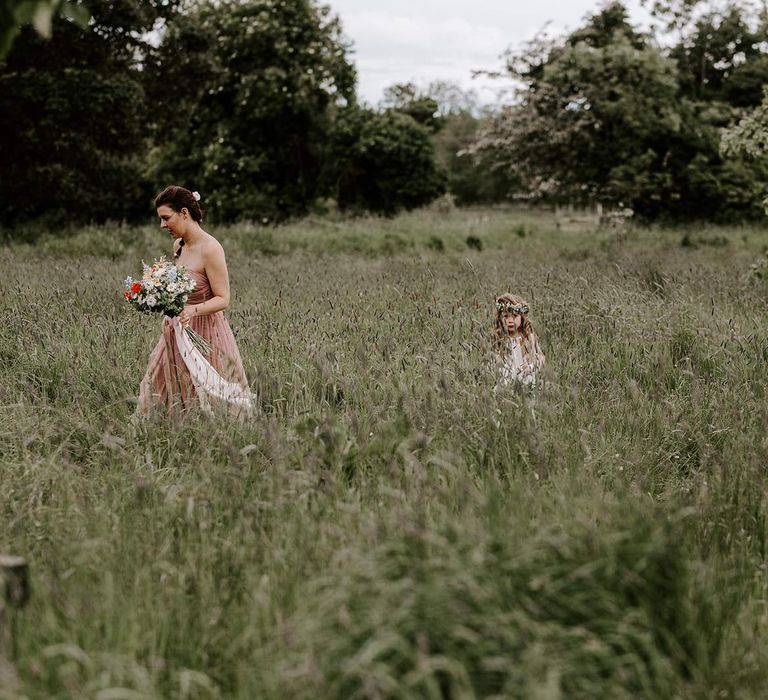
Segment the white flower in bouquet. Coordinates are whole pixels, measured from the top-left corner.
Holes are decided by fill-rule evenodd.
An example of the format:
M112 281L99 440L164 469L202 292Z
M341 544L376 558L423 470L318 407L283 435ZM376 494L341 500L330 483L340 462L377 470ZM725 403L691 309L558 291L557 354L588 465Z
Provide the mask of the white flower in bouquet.
M183 309L187 301L189 293L195 288L196 283L185 268L176 266L171 262L162 257L150 265L144 264L141 282L135 282L131 276L125 279L124 298L138 310L144 312L161 312L171 317L177 316Z
M162 313L170 317L177 317L185 307L190 292L196 288L196 281L183 266L177 266L163 257L149 265L143 264L142 282L135 281L130 276L125 279L123 295L127 302L139 311L143 312ZM198 349L205 354L210 354L212 348L208 342L189 328L184 329Z

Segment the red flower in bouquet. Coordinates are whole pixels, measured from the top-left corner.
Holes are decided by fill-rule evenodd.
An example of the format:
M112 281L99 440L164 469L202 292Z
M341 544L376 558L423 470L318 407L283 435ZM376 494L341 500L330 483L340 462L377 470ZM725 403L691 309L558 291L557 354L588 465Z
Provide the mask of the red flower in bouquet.
M134 281L132 277L127 277L124 281L123 293L126 301L140 312L161 312L170 317L177 317L183 310L189 295L196 287L196 281L182 265L178 267L163 257L151 265L143 264L142 282ZM184 332L199 351L208 356L212 350L210 343L189 328L185 328Z

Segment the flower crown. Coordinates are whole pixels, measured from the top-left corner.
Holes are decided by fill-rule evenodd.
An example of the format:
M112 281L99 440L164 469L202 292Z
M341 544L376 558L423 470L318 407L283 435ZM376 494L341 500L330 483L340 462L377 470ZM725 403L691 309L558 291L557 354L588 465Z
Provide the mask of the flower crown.
M196 191L194 191L191 193L194 200L198 202L200 201L201 197L200 193Z
M514 304L508 301L496 301L496 309L501 313L505 313L512 315L517 315L526 314L529 312L529 308L527 304Z

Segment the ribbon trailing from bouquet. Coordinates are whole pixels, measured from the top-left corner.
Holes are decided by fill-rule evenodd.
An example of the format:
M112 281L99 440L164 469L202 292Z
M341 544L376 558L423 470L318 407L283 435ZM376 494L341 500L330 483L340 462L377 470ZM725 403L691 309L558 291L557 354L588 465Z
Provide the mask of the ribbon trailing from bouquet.
M224 379L193 344L177 317L173 317L172 322L178 349L197 389L199 399L203 408L210 412L210 398L214 398L242 408L249 412L253 409L253 398L251 392L237 383Z

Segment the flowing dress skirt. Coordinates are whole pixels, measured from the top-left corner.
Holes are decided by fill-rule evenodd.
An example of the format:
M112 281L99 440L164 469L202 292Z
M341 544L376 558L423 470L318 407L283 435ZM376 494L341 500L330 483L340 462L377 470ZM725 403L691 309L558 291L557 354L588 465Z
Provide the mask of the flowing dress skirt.
M186 413L193 406L200 405L205 409L221 406L227 413L241 415L245 412L240 405L228 405L223 401L213 401L196 387L179 350L171 318L164 318L161 337L150 355L147 370L140 385L137 410L138 415L146 416L158 410L170 416ZM242 361L233 332L222 311L213 314L193 317L189 327L211 344L213 350L205 358L216 371L226 380L237 384L247 390L248 385ZM213 296L205 274L192 272L199 284L188 300L189 305L202 303Z

